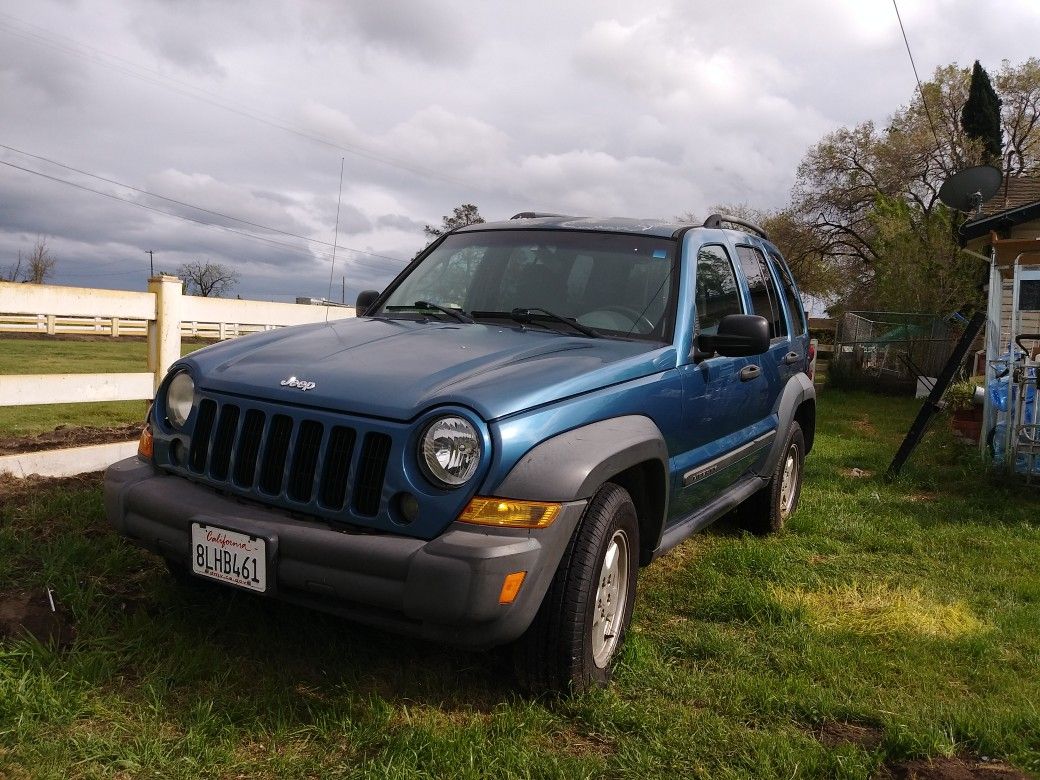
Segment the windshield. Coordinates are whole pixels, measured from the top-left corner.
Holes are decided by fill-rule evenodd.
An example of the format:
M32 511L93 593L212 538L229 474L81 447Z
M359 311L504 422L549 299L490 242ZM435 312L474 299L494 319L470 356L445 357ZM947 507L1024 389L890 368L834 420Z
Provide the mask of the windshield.
M568 333L581 332L567 327L567 320L599 335L670 341L674 323L676 274L675 265L676 242L670 238L559 230L499 230L452 234L404 278L400 280L374 316L419 316L464 321L511 320ZM445 308L463 316L448 317Z

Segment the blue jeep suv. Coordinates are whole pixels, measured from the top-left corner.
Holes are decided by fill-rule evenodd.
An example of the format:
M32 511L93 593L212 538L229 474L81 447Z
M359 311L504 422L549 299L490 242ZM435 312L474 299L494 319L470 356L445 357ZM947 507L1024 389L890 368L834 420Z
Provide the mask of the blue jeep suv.
M531 690L579 691L607 681L631 619L639 569L730 510L756 531L778 530L797 506L804 458L813 445L816 394L807 375L808 343L805 313L789 268L762 231L736 218L714 215L702 226L661 221L580 218L523 213L509 221L468 226L446 234L425 250L383 291L360 294L356 319L285 328L211 346L178 360L157 391L139 456L110 466L105 479L105 512L118 531L163 558L173 574L188 582L214 581L427 639L475 648L513 644L519 680Z

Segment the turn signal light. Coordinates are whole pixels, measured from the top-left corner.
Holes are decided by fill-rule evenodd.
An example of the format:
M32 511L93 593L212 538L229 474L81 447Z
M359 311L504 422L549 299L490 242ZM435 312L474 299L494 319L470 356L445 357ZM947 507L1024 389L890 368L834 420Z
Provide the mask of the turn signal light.
M459 517L459 521L474 524L502 527L538 529L549 526L558 516L561 506L557 503L539 502L483 497L473 497Z
M138 452L138 456L143 459L151 460L153 456L153 438L150 425L146 424L142 431L139 441Z
M500 593L499 604L511 604L515 599L526 576L526 571L519 571L508 574L504 579Z

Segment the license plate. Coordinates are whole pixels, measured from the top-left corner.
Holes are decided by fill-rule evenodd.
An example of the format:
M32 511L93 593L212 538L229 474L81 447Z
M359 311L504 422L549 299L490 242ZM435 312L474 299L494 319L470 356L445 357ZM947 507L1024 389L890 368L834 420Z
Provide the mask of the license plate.
M197 575L258 592L266 592L266 541L262 538L199 523L192 523L191 531L193 572Z

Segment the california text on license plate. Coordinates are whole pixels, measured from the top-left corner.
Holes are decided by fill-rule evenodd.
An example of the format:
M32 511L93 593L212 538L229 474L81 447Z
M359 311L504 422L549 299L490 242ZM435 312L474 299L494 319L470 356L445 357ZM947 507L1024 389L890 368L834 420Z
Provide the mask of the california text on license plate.
M247 589L262 592L266 591L266 543L265 539L195 522L191 528L192 554L192 569L195 574Z

